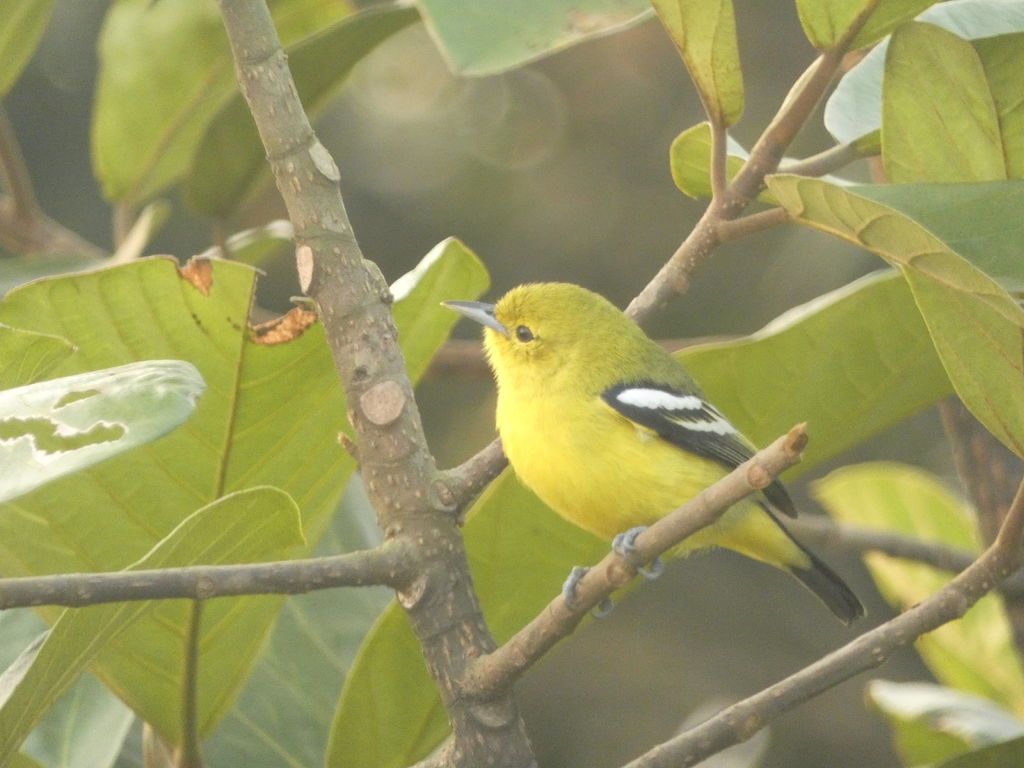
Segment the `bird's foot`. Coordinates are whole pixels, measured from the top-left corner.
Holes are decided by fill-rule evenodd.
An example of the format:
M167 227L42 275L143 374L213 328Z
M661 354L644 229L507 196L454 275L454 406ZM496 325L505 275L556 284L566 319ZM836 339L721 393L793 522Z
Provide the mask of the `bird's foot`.
M580 581L590 569L586 567L574 566L562 587L562 595L565 602L568 607L573 610L577 609L576 596L577 588ZM591 614L596 618L602 618L610 614L613 609L614 605L610 598L605 597L598 606L592 609Z
M646 526L637 526L617 535L613 540L612 547L613 551L621 556L631 565L646 579L651 580L658 578L664 572L664 564L660 557L656 557L646 568L642 563L636 562L636 551L635 540L640 533L646 530Z

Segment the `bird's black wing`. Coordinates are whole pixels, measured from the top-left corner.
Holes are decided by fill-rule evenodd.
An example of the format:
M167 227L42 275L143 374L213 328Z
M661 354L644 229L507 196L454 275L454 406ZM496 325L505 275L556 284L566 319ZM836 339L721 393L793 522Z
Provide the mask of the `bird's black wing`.
M615 385L602 393L602 398L607 405L632 422L655 433L664 440L690 453L719 462L731 470L751 458L756 451L743 435L712 405L699 395L682 392L670 386L648 381ZM796 517L795 507L787 492L780 482L775 481L762 492L774 508L791 517Z

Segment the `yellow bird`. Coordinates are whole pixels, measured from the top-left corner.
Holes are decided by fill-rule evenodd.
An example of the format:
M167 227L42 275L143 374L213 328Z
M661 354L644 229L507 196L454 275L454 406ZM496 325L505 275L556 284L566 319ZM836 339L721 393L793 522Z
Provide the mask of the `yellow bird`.
M615 549L628 558L636 533L699 493L755 454L754 446L707 400L682 365L606 299L572 283L527 284L511 290L496 303L452 301L445 305L484 325L484 347L498 385L496 422L507 457L520 479L562 517L599 536L616 540ZM865 614L860 601L838 576L787 532L779 515L797 515L786 489L776 480L758 496L733 506L713 525L684 540L668 554L676 556L719 545L790 572L846 624ZM566 594L571 600L573 584L567 582Z

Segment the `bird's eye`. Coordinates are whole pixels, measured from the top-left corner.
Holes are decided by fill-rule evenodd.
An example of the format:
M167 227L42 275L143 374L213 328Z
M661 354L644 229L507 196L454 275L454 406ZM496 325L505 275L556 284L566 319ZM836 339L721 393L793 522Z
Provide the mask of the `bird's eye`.
M516 338L521 342L528 342L534 339L534 336L531 330L525 325L519 325L515 331Z

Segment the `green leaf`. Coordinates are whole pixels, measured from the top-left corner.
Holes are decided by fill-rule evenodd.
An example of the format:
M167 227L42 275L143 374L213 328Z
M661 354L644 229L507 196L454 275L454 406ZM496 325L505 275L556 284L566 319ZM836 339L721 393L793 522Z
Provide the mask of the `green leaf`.
M697 88L706 111L711 121L727 126L737 123L743 111L744 103L743 83L732 4L731 0L651 0L662 23L678 49Z
M311 765L322 763L333 711L342 684L363 639L392 595L388 589L317 592L288 600L239 700L203 749L210 761L221 754L225 763ZM447 332L458 317L438 304L442 298L475 299L487 289L488 277L479 260L458 241L450 238L433 249L413 270L392 284L395 318L407 366L415 381L447 338ZM333 554L376 545L379 535L372 510L365 499L347 503L343 512L333 518L330 531L317 550L322 554Z
M498 642L504 641L557 596L571 565L597 562L607 551L607 544L558 517L521 485L508 470L487 489L474 506L464 530L472 574L487 622ZM400 768L427 754L447 734L447 718L425 668L421 652L401 609L393 603L375 626L362 648L348 677L332 727L327 766L351 768Z
M43 717L40 723L29 735L22 747L22 752L13 756L9 766L34 766L38 768L109 768L117 757L134 716L130 710L100 684L87 670ZM3 611L0 615L0 670L6 669L38 636L46 631L46 624L30 609Z
M223 755L237 762L249 755L253 761L264 743L274 743L274 752L290 765L318 766L322 762L330 726L329 717L356 651L390 597L390 591L348 590L344 594L318 593L290 599L255 667L253 676L238 702L207 745L207 756ZM487 289L486 273L478 259L456 239L443 241L422 259L418 266L391 285L398 336L409 370L416 377L426 370L429 361L444 342L458 316L438 305L442 298L474 299ZM351 514L336 517L331 527L335 534L320 545L324 554L348 551L376 544L377 531L372 512L366 502L361 510L348 505ZM412 666L426 676L415 640L401 647L411 650ZM401 699L417 694L411 679L403 678ZM391 619L399 633L406 623L400 610ZM434 695L434 688L428 678L422 692ZM282 696L294 702L294 707L281 708ZM405 667L395 667L392 671L406 674Z
M975 42L974 46L981 61L997 112L999 130L1008 178L1024 179L1024 80L1019 75L1024 69L1024 32L983 39Z
M322 766L333 712L348 670L365 635L394 594L388 588L366 588L316 591L288 598L240 696L219 727L203 745L204 757L209 765L258 765ZM362 494L349 492L346 502L333 519L315 554L325 556L371 547L379 543L380 535L371 506Z
M1024 372L1021 356L1021 334L1024 323L1024 312L999 284L958 255L943 242L904 214L850 191L819 180L780 175L769 178L768 187L795 220L867 248L899 268L909 284L945 368L963 402L994 435L1019 455L1024 455L1024 387L1019 386Z
M464 75L488 75L503 72L592 38L609 34L634 25L646 19L650 12L647 0L518 0L514 4L502 2L475 3L469 6L462 0L417 0L417 5L430 32L453 68Z
M12 757L6 768L46 768L31 758L21 753L15 753Z
M447 717L434 685L423 664L422 652L401 609L392 603L371 629L349 671L330 731L325 764L329 768L403 768L427 754L441 742L448 732Z
M932 683L899 683L874 679L868 684L866 692L869 702L887 717L894 734L898 750L904 765L934 764L975 749L999 743L1024 735L1024 723L986 699Z
M74 352L74 346L65 339L55 336L27 331L0 323L0 390L26 385L42 379L52 368Z
M712 196L710 170L712 143L710 122L704 121L685 130L674 139L670 148L670 167L673 179L677 187L685 194L694 198L708 198ZM747 151L731 137L727 135L727 157L726 174L728 181L733 179L749 156ZM762 190L758 197L761 202L775 204L774 199L767 190ZM850 183L831 174L819 177L841 185ZM784 157L783 165L788 161Z
M712 144L710 123L704 121L685 130L674 139L670 148L670 167L673 179L677 187L685 194L693 198L708 198L712 196L710 169ZM727 137L728 151L726 171L727 179L731 180L739 171L747 157L746 151L730 137Z
M91 674L85 671L57 701L27 738L21 750L47 768L109 768L117 759L135 717L131 710L112 694Z
M939 0L815 0L797 0L797 8L801 24L808 39L819 50L830 50L845 36L853 23L864 13L870 13L869 17L844 50L856 50L878 41L901 23L912 18Z
M141 205L178 180L189 170L195 150L209 125L236 90L232 59L216 3L210 0L183 3L172 0L120 0L109 9L99 41L100 67L92 132L94 168L107 198L135 206ZM278 0L269 4L283 45L288 47L324 28L350 12L347 2L327 3L317 0Z
M813 493L831 515L842 522L905 534L920 540L976 552L981 548L971 512L929 474L908 466L884 462L843 467L813 485ZM987 698L1021 715L1024 711L1024 676L1000 596L993 593L982 598L962 619L947 624L917 639L915 646L937 679L945 685ZM899 609L907 609L935 592L953 577L920 562L904 561L879 553L869 553L864 558L883 596Z
M884 40L866 55L863 60L842 78L826 103L824 114L825 126L840 143L859 143L881 128L883 72L889 41ZM919 20L941 27L967 40L973 40L1024 31L1024 0L953 0L934 5L919 16Z
M11 576L121 569L150 550L199 505L210 503L227 493L262 484L278 485L299 502L311 546L324 529L353 463L336 441L345 423L345 406L319 324L312 325L299 337L275 345L258 344L245 328L255 276L251 268L227 262L200 262L189 267L186 280L172 259L145 259L119 267L36 282L12 291L0 306L0 320L69 339L79 350L55 372L66 374L154 357L181 357L199 368L208 386L192 419L167 437L41 487L4 505L0 520L0 571ZM148 616L135 627L134 645L122 645L119 658L102 658L94 670L148 720L173 738L178 726L164 696L150 685L153 667L168 671L165 681L179 674L181 626ZM264 602L241 603L219 626L204 629L220 638L200 665L200 688L207 700L218 702L202 725L208 729L231 702L280 603ZM296 392L302 392L304 407L294 407ZM45 608L44 617L55 621L58 612Z
M11 499L64 475L74 472L161 437L184 422L192 413L205 384L196 367L184 361L161 360L139 362L32 384L0 392L0 485L0 501Z
M1024 763L1024 737L985 747L953 758L941 764L936 768L1016 768Z
M45 30L55 5L55 0L6 0L0 19L0 98L4 97L20 75L39 43Z
M191 601L140 601L108 604L64 611L40 643L31 644L0 677L0 764L13 753L52 704L96 657L111 656L111 651L129 641L142 616L181 626L192 605ZM302 541L299 511L293 500L276 488L262 487L233 493L193 513L128 570L154 569L199 564L221 564L277 559ZM164 733L176 733L180 718L181 667L185 651L185 635L171 639L172 653L179 658L172 668L152 667L133 691L121 691L130 701L142 685L163 694L163 710L152 723ZM214 627L245 602L279 603L283 597L250 597L232 601L211 601L204 603L203 619L205 627ZM202 695L199 700L199 721L205 723L214 700ZM108 668L100 666L100 675L106 678ZM231 654L238 649L224 649ZM108 685L117 683L107 678Z
M1020 257L1020 244L1024 239L1024 219L1019 214L1024 208L1024 181L949 184L870 185L851 187L850 191L876 201L905 214L922 225L951 248L979 268L998 279L1009 289L1024 286L1024 261Z
M345 405L321 326L315 322L297 336L268 346L245 328L255 275L251 268L228 262L201 262L188 268L185 280L171 259L146 259L116 268L41 281L13 291L0 306L0 320L66 336L80 348L74 364L92 367L153 355L178 354L198 366L209 386L192 420L167 438L41 488L4 506L0 519L0 572L13 575L119 569L151 548L200 503L255 484L275 484L299 502L309 545L294 552L297 557L309 552L324 531L354 463L336 439L346 427ZM275 616L278 603L256 603L238 608L216 628L218 640L200 666L200 690L218 705L203 725L208 730L230 705ZM152 668L176 669L175 643L182 627L145 618L138 626L138 645L124 649L117 668L107 656L101 663L111 665L105 678L151 722L159 723L167 703L143 684ZM446 298L476 299L472 286L481 285L482 269L466 252L445 249L405 300L417 306L436 290ZM425 337L441 343L438 326L450 327L452 313L437 307L435 312L416 311L398 327L401 341L416 341L404 352L411 370L422 370L437 348L421 343ZM435 281L434 269L451 275L451 286Z
M269 180L269 171L264 150L246 103L237 91L211 121L198 146L185 185L186 198L193 208L207 215L225 218L235 212L261 181ZM315 36L288 48L289 66L300 97L308 114L313 115L322 108L342 84L354 66L384 40L418 19L416 9L391 5L370 8L337 21Z
M489 278L483 265L473 252L456 238L447 238L432 249L415 268L392 283L391 291L396 303L393 312L396 324L401 329L416 329L400 337L410 377L417 381L426 371L434 354L445 343L459 316L441 306L442 301L450 299L455 295L476 297L484 293L489 286Z
M794 477L852 447L950 393L951 388L905 281L889 271L868 276L786 312L760 331L744 339L687 348L676 353L722 412L758 445L766 445L797 423L806 422L811 439L802 462L787 475Z
M109 262L106 257L102 258L75 253L53 253L42 258L37 254L29 254L14 256L6 256L0 260L0 296L20 285L45 277L109 266Z
M974 182L1006 179L1006 173L996 109L979 56L971 43L934 25L914 22L903 25L893 34L886 59L883 91L882 156L888 180L894 183L921 182Z

